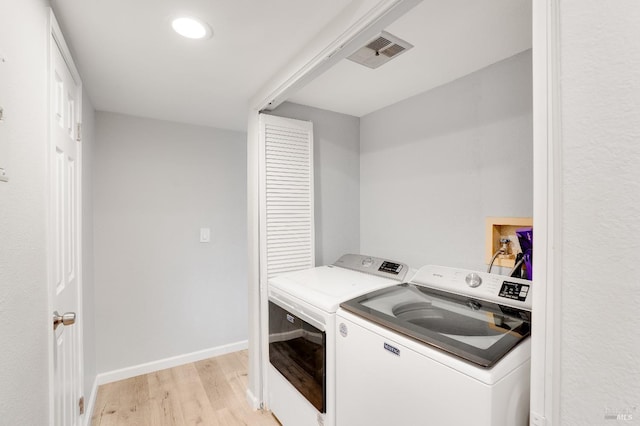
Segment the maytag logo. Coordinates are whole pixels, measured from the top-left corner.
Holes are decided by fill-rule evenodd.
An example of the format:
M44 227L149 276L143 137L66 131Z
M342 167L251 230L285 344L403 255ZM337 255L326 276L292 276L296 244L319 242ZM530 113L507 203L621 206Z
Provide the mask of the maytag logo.
M287 314L286 317L289 322L293 324L294 323L294 319L295 317L290 314Z
M389 343L384 343L384 349L398 356L400 356L400 350L397 348L393 346L388 344Z

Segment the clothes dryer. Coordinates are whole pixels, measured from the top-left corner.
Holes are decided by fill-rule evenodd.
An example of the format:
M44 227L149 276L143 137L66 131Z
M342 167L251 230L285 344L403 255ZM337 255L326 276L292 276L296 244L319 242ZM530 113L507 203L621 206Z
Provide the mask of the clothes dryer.
M372 291L398 284L409 278L409 267L403 263L362 255L346 254L333 264L280 275L269 280L269 358L267 366L267 405L284 426L335 426L335 314L341 302Z

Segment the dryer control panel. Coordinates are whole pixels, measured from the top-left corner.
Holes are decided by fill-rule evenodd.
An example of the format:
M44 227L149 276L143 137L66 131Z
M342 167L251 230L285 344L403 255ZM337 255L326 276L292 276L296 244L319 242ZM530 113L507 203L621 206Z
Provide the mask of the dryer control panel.
M398 262L366 255L352 254L344 254L332 265L356 271L370 274L382 277L394 279L399 282L403 282L407 274L409 267L405 264Z

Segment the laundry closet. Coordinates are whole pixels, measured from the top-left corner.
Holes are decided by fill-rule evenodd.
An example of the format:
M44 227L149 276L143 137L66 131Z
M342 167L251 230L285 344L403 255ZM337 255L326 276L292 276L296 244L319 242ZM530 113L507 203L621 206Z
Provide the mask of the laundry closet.
M481 4L421 2L351 54L279 104L267 107L262 113L313 123L313 201L315 266L330 265L347 252L400 261L415 269L432 264L456 269L420 269L409 285L410 300L372 312L373 298L394 294L392 289L382 289L349 301L337 299L325 322L311 333L327 341L326 383L327 405L316 403L315 411L290 385L296 383L282 377L288 369L273 363L271 346L296 336L271 330L274 317L270 308L268 342L261 345L267 405L284 424L314 424L316 417L328 425L352 424L357 417L375 425L397 420L406 425L422 417L415 409L421 395L430 395L432 421L447 425L450 408L437 398L450 391L471 358L457 359L456 349L443 358L448 371L438 377L426 346L411 347L415 339L421 340L415 321L424 322L430 340L445 306L461 305L450 311L468 317L463 328L474 322L484 331L462 331L461 347L471 348L482 338L488 340L470 352L492 352L497 341L490 335L518 335L516 350L496 357L496 367L483 364L469 369L482 389L489 389L484 403L463 410L476 413L478 425L528 424L531 308L530 281L510 279L514 238L507 241L518 225L531 225L533 210L533 154L531 4L525 1L507 3L496 1L492 10ZM302 291L299 299L280 305L282 323L299 321L306 309L298 310L294 306L315 305L308 291ZM439 308L436 296L421 292L424 286L438 285L436 276L445 281L443 289L463 296L459 301L445 300ZM261 277L262 289L268 288L269 307L278 303L271 294L283 286L278 276ZM395 400L381 382L398 391L405 386L414 397ZM364 323L345 310L362 302ZM411 371L422 371L422 379L439 377L439 384L413 380ZM483 271L496 260L493 272L506 276L478 275L471 271ZM376 359L357 375L361 359ZM471 382L458 390L477 394ZM394 312L403 303L411 307L412 312ZM309 407L309 414L296 419L295 412ZM422 353L413 361L399 354ZM387 357L389 352L398 357L399 366ZM321 285L300 281L300 287ZM472 294L483 281L482 293ZM443 332L445 341L457 340ZM380 317L381 327L370 324ZM390 368L399 374L383 375ZM501 390L495 385L499 382L507 386ZM495 247L500 238L505 246ZM495 407L485 401L499 401ZM269 264L269 255L260 260Z

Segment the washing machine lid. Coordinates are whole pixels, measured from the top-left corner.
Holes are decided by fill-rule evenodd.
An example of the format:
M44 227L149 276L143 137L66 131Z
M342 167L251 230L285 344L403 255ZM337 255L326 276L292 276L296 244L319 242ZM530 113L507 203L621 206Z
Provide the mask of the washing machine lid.
M309 269L287 273L269 279L269 290L275 289L280 294L285 293L290 296L328 313L335 313L340 303L360 295L386 287L397 284L397 280L359 272L332 265L328 265Z
M409 337L483 367L490 368L516 346L530 336L531 324L531 315L530 311L431 288L413 283L405 283L360 296L341 304L342 308Z

